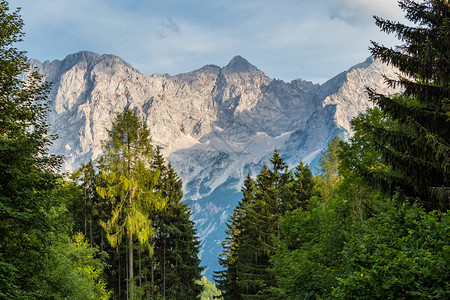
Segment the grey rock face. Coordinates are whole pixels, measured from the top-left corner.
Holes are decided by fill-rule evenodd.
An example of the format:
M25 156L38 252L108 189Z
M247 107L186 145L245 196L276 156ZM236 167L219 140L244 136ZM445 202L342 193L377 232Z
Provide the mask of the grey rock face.
M226 221L239 198L238 192L246 173L257 174L263 163L268 161L274 148L278 149L292 168L301 160L309 163L318 157L331 138L337 134L343 137L351 136L350 119L372 106L365 91L367 85L384 93L390 92L381 76L395 77L394 70L370 58L333 78L321 86L299 79L288 82L268 78L264 73L240 56L234 57L227 66L221 68L212 64L188 73L173 76L167 75L144 75L123 60L113 55L100 55L89 52L80 52L68 56L63 60L41 62L34 60L29 61L53 84L50 96L51 104L49 118L53 133L59 136L51 148L52 153L65 155L64 171L73 170L91 158L96 159L102 152L101 146L116 114L126 106L137 111L151 130L154 144L163 147L163 152L179 174L184 184L185 199L190 202L203 244L204 254L215 259L220 251L218 243ZM231 191L234 198L229 201L221 200L217 193L223 190Z

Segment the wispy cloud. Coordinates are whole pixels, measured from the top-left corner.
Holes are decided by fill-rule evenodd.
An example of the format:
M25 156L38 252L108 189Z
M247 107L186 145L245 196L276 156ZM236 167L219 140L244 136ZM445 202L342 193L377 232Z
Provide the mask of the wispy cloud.
M388 18L399 18L402 16L402 12L398 6L397 1L393 0L335 0L330 11L332 19L333 18L341 19L349 24L360 26L370 24L373 22L372 16L375 15L382 16Z
M180 34L180 28L176 22L170 17L167 18L161 22L162 25L171 31L175 33Z

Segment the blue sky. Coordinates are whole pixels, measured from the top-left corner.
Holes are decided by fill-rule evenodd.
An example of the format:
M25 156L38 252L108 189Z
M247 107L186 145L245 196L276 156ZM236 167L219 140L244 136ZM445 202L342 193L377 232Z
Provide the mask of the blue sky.
M167 0L163 1L141 0L9 0L10 8L22 7L21 14L25 24L24 30L26 34L24 41L18 47L28 52L28 57L44 60L63 59L66 55L86 49L101 54L107 53L119 56L145 74L162 73L176 74L190 71L208 64L225 65L236 55L240 55L265 72L268 76L288 81L298 78L320 83L364 60L370 55L368 49L371 39L392 46L399 44L395 37L381 33L374 23L372 15L378 15L389 19L402 20L402 13L395 0L193 0Z

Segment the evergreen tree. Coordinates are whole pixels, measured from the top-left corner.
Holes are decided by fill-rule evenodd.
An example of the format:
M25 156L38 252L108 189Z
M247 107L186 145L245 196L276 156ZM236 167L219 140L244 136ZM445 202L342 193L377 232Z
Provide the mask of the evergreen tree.
M71 211L73 212L75 221L74 228L74 232L83 232L85 237L87 237L91 246L95 243L100 244L99 237L101 235L98 217L99 214L100 198L96 190L98 177L95 171L92 159L86 164L82 164L80 168L74 172L71 176L73 180L80 183L82 194L75 203L72 203Z
M273 250L271 241L274 234L278 234L277 221L279 210L279 199L275 187L279 183L272 180L279 178L281 174L274 174L265 164L262 170L256 179L256 184L255 197L245 212L245 217L241 220L242 228L240 235L240 244L238 256L238 278L237 283L241 292L242 300L249 297L266 298L263 293L264 289L270 286L273 280L269 271L270 267L269 258ZM272 161L277 163L273 170L279 170L284 169L284 162L273 157Z
M226 238L222 243L223 251L219 258L219 264L223 267L222 271L215 272L215 279L218 289L222 291L222 295L224 299L241 299L241 291L237 283L238 279L238 259L240 243L241 242L242 222L249 204L252 203L255 195L255 182L251 177L248 173L241 190L243 194L243 197L234 210L232 215L227 223Z
M291 206L287 207L286 210L292 210L298 208L305 208L310 198L318 193L317 190L315 181L311 171L309 168L308 164L304 164L301 161L295 170L295 179L293 183L290 191L292 199L291 202Z
M437 0L428 0L421 2L403 0L399 2L400 8L406 12L406 18L417 26L406 25L376 17L376 23L384 32L395 33L404 44L394 50L374 42L371 49L373 55L384 62L396 66L403 74L396 79L386 78L387 82L392 86L402 86L405 92L396 95L386 96L369 89L370 98L381 108L369 111L368 115L359 117L353 122L357 135L366 139L363 147L354 147L355 154L353 166L365 177L379 183L393 194L394 187L400 187L408 196L419 196L427 209L450 208L450 107L449 103L450 59L450 7L447 1ZM372 156L373 164L361 163L361 158L369 158Z
M155 273L155 284L159 289L155 292L160 295L165 299L197 299L201 297L202 287L198 282L201 278L201 271L204 269L199 266L200 260L198 257L200 244L194 228L194 224L190 219L192 215L187 205L181 202L183 196L182 189L182 183L178 176L170 164L166 165L158 147L153 162L153 167L161 173L157 186L162 196L166 199L167 203L163 210L157 212L155 216L155 229L156 235L154 239L154 255L151 259L156 268L152 271Z
M222 244L224 249L220 259L220 263L225 269L215 274L218 284L218 288L222 291L224 299L268 299L270 288L274 283L274 279L270 259L274 252L273 238L280 234L279 219L286 212L304 206L309 197L314 194L314 184L312 175L307 165L300 163L295 172L290 171L275 149L271 160L272 170L265 164L254 182L249 175L244 184L243 192L244 196L236 208L228 223L227 238Z
M123 112L118 114L109 133L109 137L104 146L104 153L100 160L100 173L106 186L97 189L101 197L108 200L112 206L112 216L105 222L101 223L107 233L108 240L112 247L116 247L120 245L125 234L128 242L127 296L134 300L134 240L137 239L140 245L148 244L149 238L154 235L152 223L149 217L151 212L162 208L165 203L158 193L154 190L160 174L151 170L150 165L153 153L149 131L134 111L125 108Z
M319 164L319 175L317 179L318 188L322 197L325 198L329 197L333 189L339 184L341 177L339 173L340 163L339 154L341 150L341 141L339 136L335 136L329 143L327 148L322 154Z

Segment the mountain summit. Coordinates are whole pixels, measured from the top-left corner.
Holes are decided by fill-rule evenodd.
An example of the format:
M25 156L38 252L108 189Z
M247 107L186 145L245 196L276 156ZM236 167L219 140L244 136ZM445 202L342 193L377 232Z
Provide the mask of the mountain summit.
M255 66L249 63L246 59L241 56L238 55L233 58L232 59L227 66L222 69L226 72L233 73L238 73L254 71L258 70Z
M212 271L218 268L217 259L221 249L219 240L223 240L226 221L241 197L239 190L247 173L257 174L270 157L275 146L291 167L297 165L300 160L310 164L312 171L321 152L335 135L346 136L351 135L350 122L352 118L372 105L367 96L365 86L370 86L385 94L389 91L381 74L394 77L394 70L378 61L369 61L340 74L323 85L300 80L289 82L271 79L241 56L234 57L227 66L221 68L209 65L195 71L174 76L154 74L150 76L142 74L118 57L84 52L71 55L62 60L42 63L35 60L30 61L31 67L37 67L46 79L53 82L50 100L49 122L52 126L52 133L59 136L50 149L52 153L65 155L64 170L72 170L101 154L101 145L116 114L128 106L137 112L151 130L154 143L162 147L164 153L182 179L184 186L184 200L190 204L202 243L202 259L207 268L205 275L211 279Z

